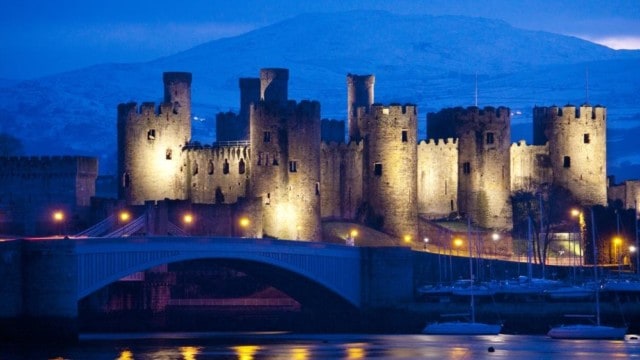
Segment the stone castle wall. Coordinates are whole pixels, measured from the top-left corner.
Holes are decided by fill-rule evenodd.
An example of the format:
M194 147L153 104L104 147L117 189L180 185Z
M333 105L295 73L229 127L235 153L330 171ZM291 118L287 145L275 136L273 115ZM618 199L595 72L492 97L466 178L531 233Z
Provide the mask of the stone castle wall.
M417 115L417 108L413 105L395 105L385 106L374 103L369 114L367 131L365 139L365 150L366 155L364 167L366 187L365 193L372 210L378 215L382 217L382 230L399 238L417 239Z
M250 167L251 162L248 146L236 146L204 147L199 146L185 148L183 168L186 173L188 192L187 196L193 203L208 204L231 204L237 202L239 197L246 197L251 172Z
M445 217L458 210L458 148L457 139L449 138L445 140L434 140L422 141L418 144L417 155L418 159L417 164L417 178L418 212L429 218L440 218Z
M321 148L321 215L323 219L338 219L355 220L358 207L362 204L363 198L363 142L352 141L348 144L342 143L322 143Z
M511 161L511 191L514 192L518 191L535 192L540 189L542 184L549 184L552 180L552 175L549 155L548 144L542 145L528 145L522 140L517 143L512 144L510 149Z
M553 170L553 182L571 191L578 201L585 205L606 204L607 200L606 185L606 108L598 106L593 107L586 105L576 107L568 105L562 108L556 107L534 107L534 124L543 127L545 137L549 142L549 154L551 166Z

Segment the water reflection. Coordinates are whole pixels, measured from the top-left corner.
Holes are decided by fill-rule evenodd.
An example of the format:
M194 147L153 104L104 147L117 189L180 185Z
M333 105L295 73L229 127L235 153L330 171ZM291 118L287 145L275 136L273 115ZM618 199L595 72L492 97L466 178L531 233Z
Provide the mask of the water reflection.
M254 360L254 356L259 349L260 351L260 346L250 345L241 345L237 346L231 347L235 352L238 358L238 360Z

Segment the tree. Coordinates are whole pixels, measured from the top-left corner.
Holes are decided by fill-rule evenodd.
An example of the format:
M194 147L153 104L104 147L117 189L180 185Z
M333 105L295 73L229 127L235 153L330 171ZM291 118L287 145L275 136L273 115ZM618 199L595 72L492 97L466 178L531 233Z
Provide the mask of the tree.
M12 156L21 155L23 152L23 145L21 140L7 133L0 133L0 156Z
M533 227L531 228L534 255L536 262L542 264L546 264L549 247L558 227L565 223L570 215L570 210L579 204L568 189L556 184L542 185L536 192L528 191L519 191L514 193L511 197L513 212L513 236L516 238L527 238L529 218Z

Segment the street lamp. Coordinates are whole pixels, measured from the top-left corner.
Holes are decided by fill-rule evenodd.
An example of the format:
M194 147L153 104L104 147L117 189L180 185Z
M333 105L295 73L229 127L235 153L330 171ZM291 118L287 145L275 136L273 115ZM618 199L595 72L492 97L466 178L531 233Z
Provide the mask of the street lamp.
M187 235L190 235L188 229L192 224L194 222L194 218L192 214L188 213L187 213L183 215L183 219L182 219L186 229L187 229Z
M118 217L121 228L121 236L124 236L124 226L130 219L130 213L126 211L121 211Z
M427 238L426 236L423 240L424 244L424 251L427 251L427 247L429 240L428 236Z
M496 232L495 231L492 235L492 238L494 246L494 257L497 256L497 242L499 241L500 237L500 235Z
M621 271L620 254L620 245L621 245L623 241L620 237L617 236L613 238L614 250L615 256L615 260L618 266L618 274L619 276Z
M356 229L351 229L348 235L346 240L346 244L349 246L355 246L355 239L358 235L358 230Z
M64 212L60 210L53 211L52 218L54 222L57 226L59 234L62 235L63 230L62 232L63 225L65 218Z
M242 230L242 237L246 237L246 231L250 224L250 220L248 217L244 216L240 218L238 223Z
M637 249L637 247L633 245L630 245L629 248L628 247L631 256L629 257L633 257L636 253ZM638 272L638 263L636 260L635 267L635 272ZM636 258L637 260L637 257Z
M411 243L412 239L411 235L407 235L409 234L405 235L404 235L403 239L405 243Z
M456 249L457 256L459 256L459 249L463 244L463 240L459 238L455 238L453 241L453 244Z

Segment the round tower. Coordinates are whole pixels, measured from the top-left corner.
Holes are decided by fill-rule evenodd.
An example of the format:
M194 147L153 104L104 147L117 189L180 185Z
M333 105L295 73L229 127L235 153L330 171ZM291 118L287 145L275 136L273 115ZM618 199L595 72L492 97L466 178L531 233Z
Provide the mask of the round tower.
M607 205L606 156L606 108L598 105L594 107L587 105L583 105L578 108L570 104L561 108L553 106L549 108L537 108L533 115L540 118L538 122L544 124L544 133L549 142L549 151L554 183L566 188L584 205Z
M252 155L252 177L249 189L249 196L262 198L264 206L263 228L266 235L286 239L321 240L320 205L320 107L318 102L304 101L297 105L293 100L283 103L260 101L251 106L250 117L250 143Z
M260 70L260 99L269 102L274 102L285 103L288 99L288 86L289 70L284 68L266 68Z
M370 206L376 217L372 220L382 224L382 230L405 241L415 241L418 235L417 196L417 108L413 105L395 105L385 106L378 104L373 104L368 117L369 125L365 145L366 158L365 167L366 194Z
M259 78L239 78L240 98L240 110L238 116L238 126L237 126L239 133L238 135L240 139L249 139L249 121L250 105L260 100L261 82Z
M119 196L129 204L143 204L146 200L185 199L187 195L185 184L186 165L182 150L190 138L191 132L190 111L191 73L165 73L163 77L165 94L165 102L158 107L153 103L143 103L138 109L136 103L120 104L118 108L118 144Z
M348 122L348 130L349 138L357 140L364 136L363 127L362 129L363 124L358 122L357 109L361 107L368 109L374 102L374 93L375 75L361 75L347 74L347 92L348 102L347 106Z
M458 170L458 205L461 212L468 214L473 222L484 228L503 229L509 229L512 225L512 213L510 203L510 113L509 108L501 107L497 108L489 107L482 109L475 107L470 107L466 109L460 109L455 114L456 134L458 138Z

